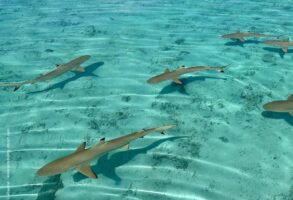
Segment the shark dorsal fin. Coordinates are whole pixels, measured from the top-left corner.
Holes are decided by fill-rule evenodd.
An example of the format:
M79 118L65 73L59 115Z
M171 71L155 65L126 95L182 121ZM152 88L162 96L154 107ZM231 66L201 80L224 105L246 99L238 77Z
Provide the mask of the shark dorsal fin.
M182 82L177 78L172 78L172 81L178 84L182 85Z
M80 152L85 150L86 142L84 142L80 144L78 148L77 148L75 152Z
M289 101L293 101L293 94L291 94L288 98L287 100Z
M92 170L89 164L90 163L87 163L83 164L77 167L76 169L81 173L86 176L90 178L92 178L96 179L97 177L97 176Z
M105 137L103 138L101 138L99 142L99 144L105 143Z
M167 68L167 70L166 68L164 72L166 73L171 71Z

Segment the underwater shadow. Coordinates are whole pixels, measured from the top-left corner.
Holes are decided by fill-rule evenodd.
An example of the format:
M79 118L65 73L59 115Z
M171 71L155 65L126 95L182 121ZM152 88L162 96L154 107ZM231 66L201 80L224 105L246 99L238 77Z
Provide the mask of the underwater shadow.
M284 59L285 52L282 52L284 51L280 48L275 48L267 47L262 48L267 51L274 52L274 53L278 53L282 59L283 57ZM293 53L293 49L288 49L288 52L286 53Z
M182 85L172 82L168 85L163 88L159 93L160 94L167 94L172 93L176 91L177 91L182 94L186 95L190 95L186 92L185 87L185 85L195 81L205 81L205 79L219 79L226 80L226 78L215 77L211 76L192 76L194 77L189 77L180 79L180 80L182 83Z
M154 148L167 141L171 141L182 138L186 138L188 136L179 136L177 137L171 137L163 139L157 140L159 141L154 142L150 145L143 148L135 149L123 150L115 153L109 156L109 154L108 153L100 157L97 162L93 167L92 165L92 169L99 177L99 174L103 174L103 176L107 177L113 180L118 184L123 180L116 174L116 168L123 165L127 163L131 160L136 156L140 154L144 154L148 152L150 150ZM88 178L80 173L77 173L73 175L73 181L78 182L82 180Z
M292 116L288 113L282 113L276 112L264 111L263 113L262 111L262 116L267 118L274 119L282 119L284 120L292 126L293 126L293 116Z
M261 43L260 41L256 40L246 40L243 42L239 40L235 40L231 41L227 42L226 41L225 46L239 46L244 47L244 44L257 44Z
M49 177L46 181L44 181L42 186L39 192L36 200L49 200L47 199L53 200L55 199L55 195L58 190L63 188L64 186L62 182L61 175L62 174L60 174L53 176Z
M43 90L26 93L28 94L32 94L44 92L56 89L62 89L69 83L83 77L88 77L90 76L97 77L99 76L93 73L94 72L100 67L105 64L103 63L105 62L97 62L95 63L90 65L84 68L85 70L85 72L75 72L71 71L75 74L74 76L60 82L56 83L49 87Z

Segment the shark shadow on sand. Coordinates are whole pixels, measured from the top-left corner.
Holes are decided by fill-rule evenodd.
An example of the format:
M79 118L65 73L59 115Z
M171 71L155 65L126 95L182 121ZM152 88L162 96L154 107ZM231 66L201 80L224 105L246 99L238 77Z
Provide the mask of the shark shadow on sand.
M49 200L47 199L53 200L55 199L55 195L58 190L63 188L64 187L62 182L61 175L62 174L60 174L53 176L49 177L46 181L44 181L42 186L39 192L36 200Z
M284 120L292 126L293 126L293 116L292 116L288 113L274 112L268 111L264 111L263 113L262 111L262 116L267 118L276 119L282 119Z
M280 57L283 58L285 54L285 52L280 48L265 47L263 49L270 52L279 53ZM286 53L293 53L293 49L288 49L288 52Z
M244 47L244 44L257 44L261 43L260 41L256 40L246 40L242 42L243 41L237 40L233 40L228 42L227 43L226 41L225 46L239 46Z
M179 80L183 83L182 85L172 82L168 85L163 88L159 93L160 94L168 94L177 91L181 93L181 94L190 95L186 92L185 87L185 85L195 81L205 81L205 79L219 79L226 80L226 78L215 77L211 76L194 76L192 77L182 78Z
M108 153L99 158L97 162L92 168L93 171L98 175L98 174L102 174L107 177L113 180L118 184L123 180L116 174L116 168L127 163L131 160L136 156L140 154L145 154L150 150L154 148L167 141L171 141L182 138L187 138L184 136L180 136L178 137L168 137L170 138L161 139L155 142L150 145L143 148L135 149L124 150L117 152L114 153L110 155ZM77 173L73 175L74 182L78 182L86 178L88 178L80 173Z
M97 62L95 63L90 65L84 68L85 70L85 72L72 72L75 74L74 76L60 82L56 83L49 87L43 90L31 92L26 94L32 94L44 92L56 89L62 89L69 83L83 77L90 77L90 76L94 77L98 77L99 76L93 73L97 70L97 69L103 65L104 65L104 62Z

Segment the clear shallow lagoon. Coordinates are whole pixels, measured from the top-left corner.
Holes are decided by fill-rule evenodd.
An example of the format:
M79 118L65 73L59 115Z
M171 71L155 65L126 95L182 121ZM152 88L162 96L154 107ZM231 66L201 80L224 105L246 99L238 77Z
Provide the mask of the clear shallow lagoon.
M293 199L293 163L292 159L293 143L293 117L289 115L264 112L261 105L270 101L287 98L293 91L293 50L282 56L279 50L260 43L253 39L243 45L221 38L220 35L238 31L252 31L277 35L293 39L293 0L237 0L212 0L198 1L152 0L138 1L132 0L66 1L15 1L1 0L0 8L0 82L27 80L52 70L56 64L65 62L82 55L92 55L91 59L83 65L87 71L83 74L68 73L52 81L24 86L14 93L12 88L0 88L0 146L0 199L51 200L75 199L100 200L124 199L135 200L172 199L195 200L286 200ZM110 139L144 128L159 126L163 124L177 124L177 128L169 131L166 136L155 133L131 143L129 151L118 150L91 163L98 176L97 180L87 179L73 170L53 177L36 177L35 172L46 163L74 151L83 140L89 147L103 137ZM168 82L150 86L146 81L150 77L163 72L166 68L173 69L181 65L191 66L202 65L223 65L232 63L225 73L205 72L195 75L191 74L181 77L185 87Z

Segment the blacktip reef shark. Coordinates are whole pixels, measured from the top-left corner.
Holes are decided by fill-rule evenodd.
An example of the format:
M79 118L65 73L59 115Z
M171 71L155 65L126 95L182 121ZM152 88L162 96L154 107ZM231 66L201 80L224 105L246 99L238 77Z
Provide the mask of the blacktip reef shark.
M79 65L86 61L91 57L88 55L84 55L70 61L66 63L58 65L56 65L56 69L53 70L43 75L41 75L38 77L30 80L19 82L10 82L0 83L0 87L15 87L14 91L18 90L22 85L29 84L33 84L38 82L47 81L57 77L69 71L74 71L83 72L85 71L83 67L82 67Z
M293 41L289 41L289 39L284 39L282 40L266 40L262 43L264 43L268 45L280 47L284 53L287 53L288 52L288 48L291 46L293 46Z
M148 83L153 84L159 83L163 81L170 80L178 84L182 84L182 83L178 78L178 76L189 73L196 73L202 71L209 70L218 71L223 73L224 72L224 68L230 65L230 64L228 65L216 67L206 66L201 66L187 67L183 66L179 67L175 70L171 71L168 69L166 69L164 73L158 75L151 78L147 81Z
M236 39L242 42L245 42L245 37L253 37L257 38L262 37L279 37L277 36L264 34L249 32L244 32L242 33L238 31L238 32L222 35L223 38Z
M174 125L161 126L161 127L145 129L111 140L107 141L103 138L96 144L93 147L86 149L86 143L84 142L78 147L76 151L71 154L53 161L47 164L41 168L37 171L37 175L42 176L50 176L62 173L66 171L74 168L87 177L96 179L97 175L93 172L90 166L90 161L96 159L102 155L116 149L123 147L129 148L129 143L134 140L141 138L150 133L156 131L161 132L163 135L165 131L176 126Z
M280 100L267 103L263 105L263 108L268 111L277 112L287 112L291 115L293 116L293 94L291 94L288 98L287 100Z

